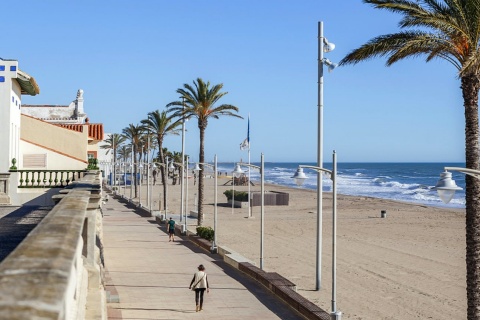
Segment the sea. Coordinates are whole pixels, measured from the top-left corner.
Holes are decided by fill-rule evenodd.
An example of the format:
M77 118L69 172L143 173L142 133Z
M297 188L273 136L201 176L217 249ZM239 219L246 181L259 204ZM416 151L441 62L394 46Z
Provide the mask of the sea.
M460 173L452 172L454 181L464 190L456 192L455 196L449 204L444 204L438 196L436 191L432 189L436 184L445 167L465 167L465 163L337 163L337 190L338 194L357 196L364 196L401 201L439 207L465 208L465 176ZM316 166L316 163L272 162L265 162L265 183L274 184L291 187L316 190L317 186L316 172L308 169L303 169L308 178L302 187L298 187L292 177L300 164ZM234 163L217 163L219 173L230 175L234 168ZM332 184L330 179L324 174L323 183L323 190L327 192L331 191ZM251 181L260 181L260 172L255 169L250 169ZM324 163L324 169L332 169L332 163ZM251 162L252 165L260 166L260 163ZM244 167L243 170L247 171L249 169Z

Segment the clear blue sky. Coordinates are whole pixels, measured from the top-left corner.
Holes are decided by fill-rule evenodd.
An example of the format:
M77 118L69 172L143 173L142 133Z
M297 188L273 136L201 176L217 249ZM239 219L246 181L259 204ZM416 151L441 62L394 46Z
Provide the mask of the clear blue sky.
M24 104L69 104L79 88L84 89L85 109L91 121L104 123L106 132L119 132L130 123L137 124L151 111L164 109L166 104L177 99L177 89L199 77L214 84L223 83L228 94L220 101L238 106L245 120L229 117L210 121L206 133L206 159L210 161L216 152L220 161L236 161L248 155L238 147L247 134L247 116L251 117L250 133L252 161L259 161L261 152L265 153L265 161L315 161L317 140L317 21L324 21L324 34L337 48L324 56L337 63L349 52L377 35L396 32L400 16L374 9L358 0L289 0L218 0L96 1L25 0L10 3L2 15L3 30L9 29L11 36L2 39L1 58L18 59L20 69L35 77L41 89L41 95L23 98ZM440 61L425 63L423 58L406 60L388 68L383 58L352 66L340 67L324 76L324 151L326 161L330 159L331 151L336 148L339 162L369 162L464 161L464 130L463 103L455 68L446 62ZM186 151L194 160L198 158L199 145L196 119L187 123ZM181 151L181 137L167 137L165 144L170 150Z

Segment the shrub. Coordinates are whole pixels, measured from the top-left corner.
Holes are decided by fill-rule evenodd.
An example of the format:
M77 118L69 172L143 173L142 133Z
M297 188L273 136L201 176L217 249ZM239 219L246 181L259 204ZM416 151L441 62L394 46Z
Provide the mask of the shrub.
M212 241L214 238L214 230L210 227L196 227L197 235L209 241Z
M248 200L248 192L240 191L236 191L235 189L235 201L240 201L247 202ZM227 198L227 200L231 200L232 198L232 194L233 190L226 190L224 193L224 194Z

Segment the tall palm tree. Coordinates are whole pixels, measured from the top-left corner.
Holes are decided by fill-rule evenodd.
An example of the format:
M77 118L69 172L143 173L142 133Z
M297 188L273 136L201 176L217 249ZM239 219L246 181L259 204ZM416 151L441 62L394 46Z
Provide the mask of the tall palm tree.
M401 29L406 28L410 30L397 33L384 35L376 37L344 57L340 64L355 64L361 61L376 57L387 57L387 66L406 58L424 55L427 62L435 58L443 59L449 62L456 68L461 84L461 88L464 102L465 124L465 153L466 167L472 169L479 169L479 134L478 97L480 85L480 0L364 0L365 3L372 4L375 8L387 10L404 15L399 25ZM466 180L466 241L467 299L468 303L467 314L468 319L480 319L480 181L467 175Z
M204 82L201 78L197 78L197 80L193 81L194 87L188 84L183 85L184 88L180 88L176 91L184 101L176 101L172 102L167 105L174 116L179 117L181 120L196 117L198 121L198 126L200 133L200 139L199 162L204 164L204 147L205 131L207 127L209 118L217 119L221 116L230 116L243 118L233 112L240 110L235 106L228 104L215 105L219 100L229 92L220 92L224 84L218 84L210 87L210 82ZM198 221L197 223L200 227L203 223L203 210L202 206L204 198L204 190L203 175L199 173L198 188ZM203 169L203 165L199 166Z
M156 110L148 113L148 118L141 121L142 124L146 131L154 135L157 141L157 147L159 148L159 152L160 160L165 166L161 166L160 170L163 187L163 198L164 210L166 210L167 198L167 194L165 186L167 182L166 171L167 171L164 151L163 144L165 136L170 135L168 134L178 135L180 131L176 128L181 124L180 120L173 121L173 115L168 115L166 111L162 111Z
M122 135L121 134L113 133L106 139L104 141L105 144L101 146L102 149L106 149L107 151L107 155L112 149L113 153L113 157L116 161L117 157L117 151L126 140L126 138Z
M137 159L137 155L139 151L141 144L141 139L143 131L143 126L136 124L138 125L129 124L129 126L123 129L122 132L126 139L130 140L131 144L133 148L133 171L134 197L136 198L138 194L137 185L137 173L138 171L137 166L139 159Z
M131 147L125 145L121 145L121 146L118 151L119 156L122 160L125 164L130 157L131 157Z

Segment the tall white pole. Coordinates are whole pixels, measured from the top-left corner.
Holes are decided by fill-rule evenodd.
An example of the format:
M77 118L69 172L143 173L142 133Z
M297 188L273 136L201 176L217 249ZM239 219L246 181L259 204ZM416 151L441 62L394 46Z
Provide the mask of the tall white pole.
M262 152L261 157L261 187L261 229L260 234L261 232L260 251L260 269L264 270L263 269L264 263L264 155Z
M186 190L185 201L185 211L184 224L184 228L185 234L187 231L187 220L188 202L188 178L189 162L189 158L190 157L186 156L186 164L185 169L186 173L185 186Z
M165 168L166 172L166 176L165 185L164 184L166 198L165 203L165 218L167 221L168 205L168 170L169 158L167 155L166 159Z
M126 168L127 163L125 161L123 164L123 176L124 188L123 197L126 198L126 174L127 168L126 170L127 166Z
M130 201L132 201L133 195L133 187L134 181L133 177L134 161L134 148L132 143L131 150L131 162L130 179Z
M235 188L234 189L235 184L235 176L232 172L232 215L234 212L234 208L235 192L234 194Z
M115 142L114 140L115 134L112 134L111 139L112 137L113 153L112 155L113 159L113 186L116 187L116 158L115 160L116 150ZM120 191L119 189L118 191ZM111 184L112 186L112 183Z
M212 252L217 252L218 245L217 240L217 212L217 195L218 183L217 160L217 156L215 153L214 160L214 237L212 245Z
M152 210L151 205L151 199L150 180L150 158L149 154L150 144L150 135L148 135L147 138L147 145L148 143L146 155L147 159L146 158L147 162L147 206L150 213L151 213Z
M143 166L141 161L139 159L139 164L138 162L137 166L139 173L139 185L138 189L139 205L137 206L141 207L142 205L141 193L142 183L142 176ZM143 147L142 145L140 155L143 155Z
M321 20L318 24L318 102L318 123L317 127L318 132L317 159L317 166L323 169L323 48L324 44L323 33L323 23ZM323 195L323 188L322 173L318 171L317 176L317 233L316 268L316 278L315 289L316 291L320 290L321 286L322 253L322 215L323 205L322 201Z
M333 196L332 203L333 214L332 233L332 311L331 316L333 320L337 320L341 319L341 312L337 311L336 298L336 253L337 245L336 241L337 235L337 187L336 183L337 177L337 164L336 153L334 150L333 155L332 183L333 181L332 188Z
M251 202L251 187L250 189L251 182L250 184L251 178L251 169L249 165L248 170L248 213L249 211L248 217L251 218L252 216L252 212L251 205L250 200ZM249 133L249 126L248 129L248 163L250 166L251 160L250 148ZM248 122L250 119L250 115L249 113Z
M181 196L180 217L180 223L182 220L182 216L184 213L184 181L185 173L184 175L185 169L185 120L184 118L182 121L182 164L181 185ZM182 97L183 101L183 111L185 108L185 99L186 98ZM186 228L184 231L186 232ZM188 178L188 173L187 176Z

